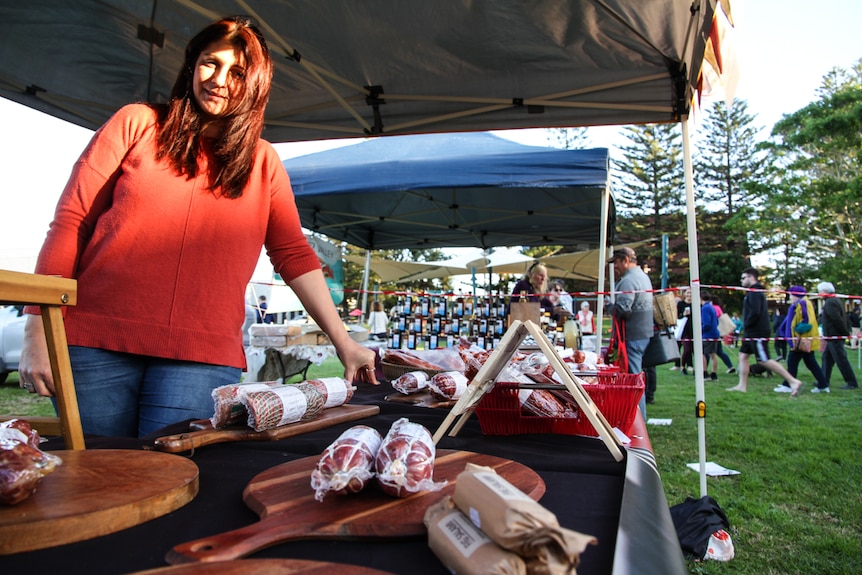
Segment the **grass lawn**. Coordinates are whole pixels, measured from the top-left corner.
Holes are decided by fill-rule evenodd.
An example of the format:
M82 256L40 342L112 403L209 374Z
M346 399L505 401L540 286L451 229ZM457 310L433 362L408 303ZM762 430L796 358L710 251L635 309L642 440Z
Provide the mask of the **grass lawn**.
M844 384L837 370L832 375L832 394L810 394L813 378L802 365L799 373L806 385L797 399L771 391L780 381L778 377L751 377L747 394L724 391L737 383L737 375L726 375L722 365L718 382L705 382L707 408L706 429L707 460L741 472L736 476L708 478L708 494L715 498L728 515L737 558L726 563L712 561L688 563L690 573L764 575L793 574L818 575L857 575L862 573L862 427L862 392L837 389ZM673 419L672 426L648 426L669 506L700 495L698 474L685 466L698 460L694 378L659 366L656 403L648 406L648 417ZM50 401L37 399L17 387L17 374L0 388L0 412L24 415L52 415ZM311 366L309 377L341 375L341 365L332 357L320 366ZM854 368L858 365L857 351L850 357ZM726 348L735 363L737 350Z

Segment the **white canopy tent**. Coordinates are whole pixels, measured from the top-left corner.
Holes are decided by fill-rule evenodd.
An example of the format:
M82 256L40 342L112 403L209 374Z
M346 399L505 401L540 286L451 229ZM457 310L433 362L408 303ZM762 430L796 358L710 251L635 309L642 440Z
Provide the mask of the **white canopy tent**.
M710 39L718 0L523 0L463 1L241 0L138 2L107 0L83 4L57 0L33 0L0 4L0 95L94 130L123 104L135 101L164 102L181 63L184 46L193 33L221 14L247 13L261 22L277 64L264 137L276 142L413 133L475 131L509 128L582 126L681 122L685 155L689 248L695 325L700 321L698 256L688 117L705 69L722 66L717 38ZM699 420L701 492L706 493L704 419ZM696 366L696 401L704 400L701 365ZM702 362L700 333L695 329L695 362Z

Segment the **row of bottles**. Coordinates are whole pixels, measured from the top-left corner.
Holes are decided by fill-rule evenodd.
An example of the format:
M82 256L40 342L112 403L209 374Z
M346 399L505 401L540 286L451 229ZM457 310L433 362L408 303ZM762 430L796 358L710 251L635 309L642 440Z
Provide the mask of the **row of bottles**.
M468 318L474 317L485 318L504 318L506 313L506 297L494 293L490 295L473 297L469 296L458 295L450 305L450 296L436 295L416 295L410 294L398 297L395 313L400 316L406 316Z
M495 348L506 330L506 298L493 294L476 298L477 303L474 307L474 298L458 296L450 307L447 303L447 296L399 296L394 313L393 323L388 335L388 347L393 348L422 349L435 349L456 346L462 337L482 348L490 350ZM549 312L543 312L540 319L540 327L554 345L577 348L580 344L580 336L576 323L570 318L564 323L558 323Z

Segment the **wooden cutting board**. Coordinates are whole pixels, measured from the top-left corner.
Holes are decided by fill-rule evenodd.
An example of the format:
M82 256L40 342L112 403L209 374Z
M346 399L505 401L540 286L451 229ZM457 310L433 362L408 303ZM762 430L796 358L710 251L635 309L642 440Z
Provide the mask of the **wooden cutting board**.
M387 572L350 564L291 559L246 559L225 561L210 563L199 563L170 566L134 573L133 575L289 575L387 575Z
M386 401L411 405L419 407L450 409L458 402L455 400L439 400L433 397L429 391L421 391L414 394L407 395L397 392L388 395L384 397Z
M377 415L381 409L377 406L367 405L344 405L324 410L319 417L309 421L293 423L258 432L246 425L215 429L209 420L199 420L191 422L192 431L176 435L160 437L153 442L156 450L172 453L186 452L198 447L219 443L241 441L265 441L278 440L326 428L343 423Z
M438 450L434 472L435 481L448 480L448 485L438 492L422 492L406 498L395 498L383 493L374 480L360 493L343 497L328 495L323 502L316 502L310 483L310 474L317 464L319 456L308 457L276 466L255 476L244 490L244 501L262 518L259 522L236 530L176 546L166 555L169 564L220 561L240 558L272 545L289 540L316 539L397 538L423 535L427 533L423 520L426 509L444 496L454 492L456 478L469 462L494 468L498 474L537 501L545 493L545 483L535 471L517 462L488 455L464 451Z
M176 455L142 450L69 450L52 452L64 461L56 470L42 479L35 493L19 504L10 506L0 505L0 555L35 550L88 539L118 531L153 519L181 507L193 499L198 492L198 467L193 461Z

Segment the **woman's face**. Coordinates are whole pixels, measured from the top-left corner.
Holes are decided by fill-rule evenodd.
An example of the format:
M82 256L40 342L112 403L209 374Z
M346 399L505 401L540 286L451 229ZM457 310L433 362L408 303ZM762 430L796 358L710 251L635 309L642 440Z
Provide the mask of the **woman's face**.
M195 99L203 112L212 117L219 117L224 115L233 108L233 101L240 93L240 89L244 80L246 63L243 53L225 39L211 44L202 51L196 62L193 79L193 91Z
M545 268L541 266L537 266L533 272L531 278L531 282L534 287L541 287L544 283L547 276L547 272Z

